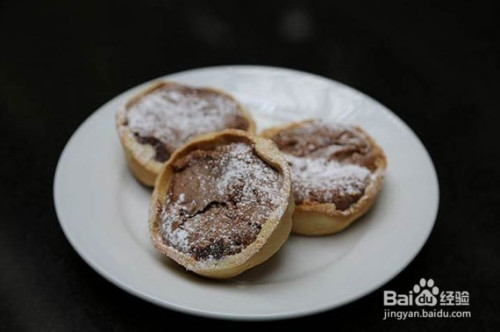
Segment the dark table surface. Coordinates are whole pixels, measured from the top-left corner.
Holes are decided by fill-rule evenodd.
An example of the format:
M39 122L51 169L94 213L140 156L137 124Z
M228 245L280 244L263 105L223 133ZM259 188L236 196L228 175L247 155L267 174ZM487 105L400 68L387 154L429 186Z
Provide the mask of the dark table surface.
M414 129L432 156L439 177L441 197L436 225L426 245L412 263L391 282L366 297L338 309L299 319L266 323L276 327L325 322L333 329L365 330L434 329L499 330L500 264L499 218L494 206L499 185L498 108L500 65L500 13L497 6L475 2L474 6L457 3L429 5L421 2L295 1L258 2L234 1L207 2L152 0L146 1L37 1L9 0L0 3L0 149L4 154L1 160L0 239L0 331L99 331L166 330L172 320L185 325L199 320L207 326L217 323L230 328L242 323L196 318L152 305L122 291L98 275L74 251L60 230L53 204L52 183L58 158L69 137L82 121L101 105L119 93L144 81L166 74L192 68L228 64L257 64L295 68L335 79L365 92L389 107ZM422 277L430 277L445 288L470 291L471 319L416 319L383 321L383 289L407 290Z

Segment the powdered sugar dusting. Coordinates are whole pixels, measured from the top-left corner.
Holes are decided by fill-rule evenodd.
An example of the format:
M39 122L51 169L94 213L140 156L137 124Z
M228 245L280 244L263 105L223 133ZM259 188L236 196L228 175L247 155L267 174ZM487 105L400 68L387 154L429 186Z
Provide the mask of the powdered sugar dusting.
M161 228L164 239L171 246L182 252L191 254L198 260L207 261L238 253L255 240L263 225L275 208L284 203L286 198L279 194L282 182L280 174L265 163L253 152L253 148L245 143L232 143L207 151L197 150L188 155L188 159L179 161L167 200L161 216Z
M363 194L367 181L369 181L371 173L368 169L357 165L347 164L341 164L335 161L329 161L321 158L315 159L297 157L285 153L285 157L292 167L293 187L296 201L303 202L312 198L318 202L332 202L335 195L340 196L359 196Z
M228 128L240 128L242 119L237 110L238 106L236 102L230 98L210 90L191 88L179 85L167 85L151 92L141 98L135 103L129 107L127 117L129 130L142 137L153 137L164 143L171 152L190 139L207 132L219 131Z
M367 136L359 129L348 125L311 120L281 131L272 138L277 144L292 167L292 182L296 203L300 204L307 203L334 203L337 210L346 210L363 196L366 188L372 180L372 173L377 167L375 163L376 158Z

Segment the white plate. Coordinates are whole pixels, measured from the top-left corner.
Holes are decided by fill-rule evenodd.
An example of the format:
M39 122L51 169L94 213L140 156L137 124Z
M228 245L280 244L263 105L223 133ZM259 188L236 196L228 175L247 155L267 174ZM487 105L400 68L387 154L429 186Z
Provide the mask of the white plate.
M366 95L337 82L310 74L287 69L256 66L226 66L191 70L163 78L196 85L217 87L229 92L242 102L253 114L260 130L267 126L307 118L329 119L360 125L376 139L385 151L388 159L387 177L379 199L369 214L338 235L322 237L308 237L292 236L279 252L267 262L234 279L226 281L210 281L189 273L156 252L149 243L147 217L150 191L138 184L128 171L114 125L115 110L134 93L145 87L147 83L127 91L104 105L88 118L73 135L61 155L54 180L54 198L59 221L70 243L87 263L112 283L139 297L164 307L198 315L232 319L270 319L301 316L337 307L366 295L390 280L409 264L424 244L433 227L438 207L438 182L431 159L416 135L392 112Z

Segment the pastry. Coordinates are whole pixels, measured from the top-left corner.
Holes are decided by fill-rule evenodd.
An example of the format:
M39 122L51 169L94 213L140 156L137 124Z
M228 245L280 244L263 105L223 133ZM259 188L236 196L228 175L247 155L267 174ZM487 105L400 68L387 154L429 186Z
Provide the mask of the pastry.
M292 185L295 198L296 208L293 217L293 232L298 234L311 235L321 235L339 232L368 211L374 202L383 182L387 162L383 151L371 137L359 127L325 122L317 120L308 120L279 127L267 129L261 135L274 141L282 152L292 168Z
M131 171L140 182L148 186L153 186L156 178L162 166L176 149L197 136L204 133L220 131L229 128L245 130L253 133L255 129L255 124L248 112L231 96L221 91L210 88L196 88L172 82L157 82L133 97L117 112L116 124L120 139Z
M191 141L176 151L164 166L158 178L151 200L149 218L150 237L155 248L189 270L201 275L214 278L229 278L265 261L279 249L289 236L294 203L291 187L291 178L289 166L277 148L271 141L261 137L255 137L241 130L230 129L222 132L206 134Z

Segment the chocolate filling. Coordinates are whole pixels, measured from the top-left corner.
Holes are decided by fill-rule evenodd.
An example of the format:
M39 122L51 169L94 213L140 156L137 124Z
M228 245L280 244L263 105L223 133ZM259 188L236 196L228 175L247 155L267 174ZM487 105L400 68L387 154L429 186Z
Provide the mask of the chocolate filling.
M160 86L139 99L132 104L127 106L128 113L123 125L128 127L135 137L138 143L151 145L155 151L154 160L161 162L167 161L173 151L191 139L201 134L217 131L229 128L248 130L249 124L247 120L238 110L239 106L234 100L227 96L209 89L188 87L176 84Z
M353 127L320 123L316 121L311 121L299 127L282 131L271 138L278 146L285 156L292 168L292 177L294 194L297 204L334 203L337 210L346 210L363 196L370 179L370 173L376 169L376 156L368 140L363 133Z
M155 160L159 161L160 162L164 162L168 160L170 156L171 152L169 152L165 144L153 136L143 137L136 133L134 135L137 141L141 144L148 144L152 146L154 148L155 152L155 157L154 155Z
M277 144L281 151L298 157L317 158L325 158L328 160L357 165L368 168L373 172L376 168L376 158L374 152L366 138L358 131L355 128L346 126L335 126L321 125L315 122L304 125L309 128L301 127L287 131L283 131L271 139Z
M365 190L365 186L361 185L353 185L358 189L348 194L344 193L341 189L333 187L333 188L318 190L314 190L309 193L308 200L311 202L334 203L337 209L343 211L349 208L353 204L357 202L364 194ZM322 198L326 196L332 197L328 200ZM300 188L300 186L297 187Z
M254 242L272 211L280 204L279 195L281 176L254 153L252 147L245 143L233 143L219 146L211 150L196 150L173 162L173 176L162 217L163 223L163 236L167 244L182 252L190 254L197 260L216 259L241 252L245 247Z

